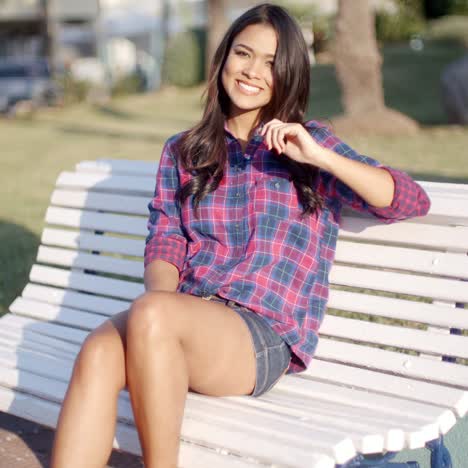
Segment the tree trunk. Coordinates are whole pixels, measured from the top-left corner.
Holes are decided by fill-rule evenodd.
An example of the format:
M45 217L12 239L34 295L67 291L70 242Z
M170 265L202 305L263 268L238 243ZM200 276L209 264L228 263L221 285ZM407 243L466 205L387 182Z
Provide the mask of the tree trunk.
M43 46L42 55L48 59L53 74L55 74L58 66L58 37L60 24L57 13L57 5L56 0L41 0L40 6L42 21L42 28Z
M333 119L334 127L346 133L366 132L379 133L402 133L414 132L418 127L416 122L400 113L389 109L385 106L381 71L382 59L378 49L375 32L374 14L367 0L339 0L339 7L336 25L335 50L335 61L337 76L342 92L342 103L345 111L344 115Z
M207 0L207 16L208 20L207 29L206 57L205 66L205 75L207 79L212 58L228 26L228 21L225 14L225 11L227 0Z

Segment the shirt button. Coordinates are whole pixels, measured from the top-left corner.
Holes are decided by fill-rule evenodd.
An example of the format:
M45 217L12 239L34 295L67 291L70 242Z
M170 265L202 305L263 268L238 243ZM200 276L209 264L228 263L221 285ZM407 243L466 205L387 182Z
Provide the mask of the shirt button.
M277 182L274 184L276 188L279 188L280 186L279 182Z
M236 197L239 197L240 196L240 192L237 192L236 195Z

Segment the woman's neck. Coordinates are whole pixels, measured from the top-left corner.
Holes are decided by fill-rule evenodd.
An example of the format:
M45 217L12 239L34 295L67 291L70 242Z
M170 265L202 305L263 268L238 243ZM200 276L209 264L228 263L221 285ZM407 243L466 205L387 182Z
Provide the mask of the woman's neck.
M258 117L258 112L245 112L241 113L227 117L227 125L231 133L238 139L247 143L250 139L255 128L258 123L257 121Z

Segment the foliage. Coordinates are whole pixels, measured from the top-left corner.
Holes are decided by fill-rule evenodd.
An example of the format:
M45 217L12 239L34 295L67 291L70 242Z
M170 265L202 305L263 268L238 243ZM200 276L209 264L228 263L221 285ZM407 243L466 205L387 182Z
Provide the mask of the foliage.
M416 35L423 33L425 29L425 21L422 12L422 7L419 0L397 0L397 13L390 13L383 10L377 11L376 16L376 36L379 41L405 41Z
M183 87L189 87L200 83L203 78L203 64L202 47L199 35L191 31L185 31L177 34L169 40L164 61L163 74L163 81L170 84Z
M134 73L135 74L130 74L125 76L121 78L113 85L112 90L112 96L120 96L130 94L134 94L142 91L142 81L141 77Z
M429 19L439 18L446 15L455 14L468 14L468 0L424 0L423 3L425 16Z
M90 83L73 78L70 73L66 72L66 73L62 75L57 78L57 82L63 94L63 100L62 98L63 105L70 105L78 103L84 101L87 97L92 87Z

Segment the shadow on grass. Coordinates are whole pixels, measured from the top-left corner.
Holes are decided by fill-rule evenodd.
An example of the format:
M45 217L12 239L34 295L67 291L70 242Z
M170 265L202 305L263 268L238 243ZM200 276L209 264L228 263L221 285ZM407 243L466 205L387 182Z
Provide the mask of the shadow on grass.
M103 105L95 104L93 107L97 113L117 119L122 120L137 120L142 119L140 115L119 109L110 105Z
M65 133L79 135L105 137L105 138L125 140L143 141L151 143L158 143L163 144L167 139L166 133L162 134L155 134L144 132L138 132L125 130L125 131L112 130L107 128L98 128L94 127L80 126L75 124L71 125L61 125L57 129Z
M16 297L20 295L22 290L28 281L29 272L34 261L40 241L38 236L22 226L12 223L0 219L0 316L7 312L9 306Z

